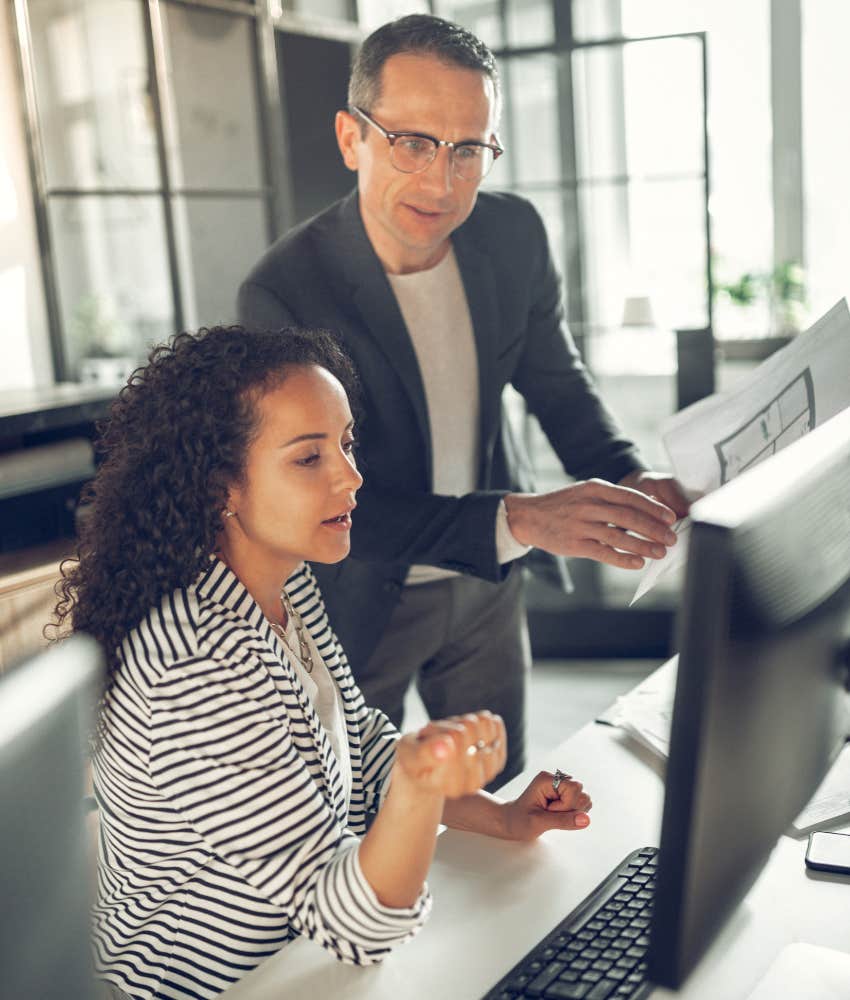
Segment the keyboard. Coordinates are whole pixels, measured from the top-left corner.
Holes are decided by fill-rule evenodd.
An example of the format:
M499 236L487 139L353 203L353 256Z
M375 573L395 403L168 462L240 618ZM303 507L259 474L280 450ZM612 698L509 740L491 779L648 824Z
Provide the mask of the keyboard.
M645 846L632 852L549 934L537 944L482 1000L529 1000L534 997L549 1000L642 1000L653 988L646 978L646 961L658 848Z

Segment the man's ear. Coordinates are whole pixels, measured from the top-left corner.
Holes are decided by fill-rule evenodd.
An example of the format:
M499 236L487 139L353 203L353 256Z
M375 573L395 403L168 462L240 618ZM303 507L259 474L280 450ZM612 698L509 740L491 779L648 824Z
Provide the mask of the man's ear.
M345 165L349 170L354 171L358 170L358 147L361 140L361 124L349 112L340 110L335 115L335 130L337 142Z

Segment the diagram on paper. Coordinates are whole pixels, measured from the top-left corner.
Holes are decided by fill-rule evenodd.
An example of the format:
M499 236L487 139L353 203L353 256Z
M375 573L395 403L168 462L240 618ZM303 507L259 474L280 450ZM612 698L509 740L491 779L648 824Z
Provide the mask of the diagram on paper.
M808 432L815 425L815 408L814 385L810 369L807 367L781 390L776 396L736 431L714 445L721 466L721 485L726 483L747 469L758 464Z

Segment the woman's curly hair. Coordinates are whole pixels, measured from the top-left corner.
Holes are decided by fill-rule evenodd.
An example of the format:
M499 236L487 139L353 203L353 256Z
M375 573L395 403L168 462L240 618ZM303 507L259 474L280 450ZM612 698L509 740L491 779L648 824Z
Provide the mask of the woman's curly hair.
M357 385L352 364L331 335L325 332L290 329L261 332L230 326L177 334L169 343L152 348L147 365L135 371L112 405L108 418L99 427L98 449L104 458L83 496L86 517L81 518L76 557L65 561L57 587L56 626L62 635L71 630L86 632L101 643L107 660L106 694L116 665L118 648L124 637L167 593L193 583L215 550L230 486L242 482L248 448L257 431L259 397L280 385L293 366L318 365L333 373L351 398Z

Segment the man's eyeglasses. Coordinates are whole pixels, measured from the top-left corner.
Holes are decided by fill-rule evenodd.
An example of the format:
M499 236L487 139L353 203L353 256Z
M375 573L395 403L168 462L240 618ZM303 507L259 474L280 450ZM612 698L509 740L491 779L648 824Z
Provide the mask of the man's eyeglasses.
M487 175L495 160L505 151L499 145L474 141L450 142L425 134L413 132L392 132L385 129L361 108L353 106L352 110L387 139L390 147L390 162L398 170L405 173L418 173L424 171L435 160L439 147L444 146L449 149L454 173L463 180L480 181Z

